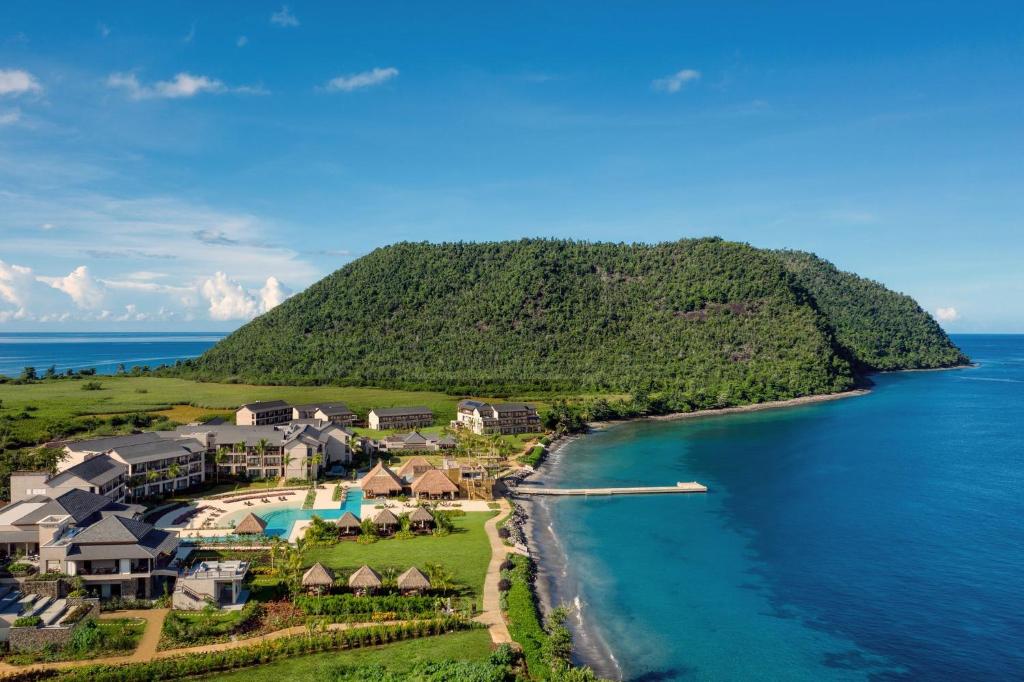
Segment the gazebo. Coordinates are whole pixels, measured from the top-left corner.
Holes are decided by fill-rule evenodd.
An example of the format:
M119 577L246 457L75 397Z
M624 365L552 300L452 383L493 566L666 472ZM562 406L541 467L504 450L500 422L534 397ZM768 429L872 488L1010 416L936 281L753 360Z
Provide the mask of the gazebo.
M262 535L267 527L267 523L260 517L250 512L237 524L234 530L234 534L239 535Z
M431 585L428 578L417 568L414 566L408 569L397 578L397 588L404 594L418 594L430 589Z
M421 529L425 529L434 524L434 516L424 507L417 507L410 513L409 518L414 527Z
M347 511L335 522L342 534L347 535L355 534L359 532L361 528L361 523L358 517L350 511Z
M447 498L451 499L458 495L459 487L447 477L441 470L433 469L427 471L411 483L411 491L416 498Z
M380 588L382 585L382 580L380 575L367 565L364 565L349 576L348 583L349 587L358 594L364 594Z
M314 591L318 594L334 585L334 576L330 569L317 562L304 573L301 583L303 587Z
M398 517L388 509L383 509L373 518L373 522L381 533L386 533L397 528L400 524Z
M395 473L381 462L379 462L360 480L358 484L365 494L371 497L397 495L402 493L403 487L402 482Z

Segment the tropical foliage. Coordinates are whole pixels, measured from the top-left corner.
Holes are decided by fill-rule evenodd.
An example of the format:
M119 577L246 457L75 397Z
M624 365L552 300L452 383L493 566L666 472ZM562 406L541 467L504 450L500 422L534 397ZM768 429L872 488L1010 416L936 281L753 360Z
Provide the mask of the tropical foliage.
M832 266L809 255L797 268L797 257L713 238L651 245L539 240L469 244L400 244L383 248L355 261L237 331L198 359L184 363L179 372L205 380L384 386L491 395L521 391L617 393L673 393L701 408L788 398L849 388L855 380L851 361L861 368L878 358L888 366L938 366L954 364L964 359L933 321L910 300L872 282L844 274L811 276ZM896 328L900 338L873 354L868 347ZM841 303L854 300L852 310Z

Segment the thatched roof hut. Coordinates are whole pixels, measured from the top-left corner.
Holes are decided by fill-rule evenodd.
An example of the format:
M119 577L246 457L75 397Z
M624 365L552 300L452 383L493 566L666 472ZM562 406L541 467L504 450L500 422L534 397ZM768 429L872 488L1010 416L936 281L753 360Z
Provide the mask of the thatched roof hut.
M260 517L250 512L235 526L234 533L238 535L262 535L267 527L267 523Z
M400 524L398 517L388 509L382 509L373 519L374 524L384 527L394 527Z
M348 583L349 587L356 590L367 590L380 588L382 585L382 580L380 575L367 565L364 565L349 576Z
M366 495L373 497L378 496L385 496L401 494L403 487L402 482L392 470L379 461L358 483Z
M417 507L409 515L410 522L414 525L421 527L425 527L434 523L434 516L424 507Z
M410 482L414 480L425 472L435 467L426 459L420 456L415 456L406 461L399 469L397 474L402 480Z
M415 497L429 497L434 498L449 497L453 497L457 495L459 491L459 487L441 471L436 469L432 469L427 471L413 482L410 489Z
M346 511L336 522L336 524L343 533L351 533L358 532L361 527L361 522L359 518L350 511Z
M334 582L334 576L330 569L317 562L304 573L301 583L303 587L322 588L328 588L332 586Z
M397 587L404 592L419 592L430 589L431 585L428 578L417 568L414 565L397 577Z

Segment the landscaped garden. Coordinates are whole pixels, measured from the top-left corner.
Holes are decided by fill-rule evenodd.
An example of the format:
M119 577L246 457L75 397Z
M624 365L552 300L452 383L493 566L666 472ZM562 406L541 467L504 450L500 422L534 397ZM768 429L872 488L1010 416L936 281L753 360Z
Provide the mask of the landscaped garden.
M145 628L145 623L137 619L106 619L102 620L90 620L77 628L72 635L69 643L63 646L49 645L37 650L9 654L3 657L4 661L13 665L27 665L31 663L86 660L107 656L125 655L132 652L137 646Z

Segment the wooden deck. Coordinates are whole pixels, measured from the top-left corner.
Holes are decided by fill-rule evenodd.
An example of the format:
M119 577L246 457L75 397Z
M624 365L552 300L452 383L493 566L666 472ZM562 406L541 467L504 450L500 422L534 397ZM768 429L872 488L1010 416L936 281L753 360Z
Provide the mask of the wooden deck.
M624 495L665 494L701 493L707 492L707 487L697 482L677 482L675 486L649 486L627 487L591 488L552 488L519 486L515 489L514 494L532 496L540 495L557 496Z

